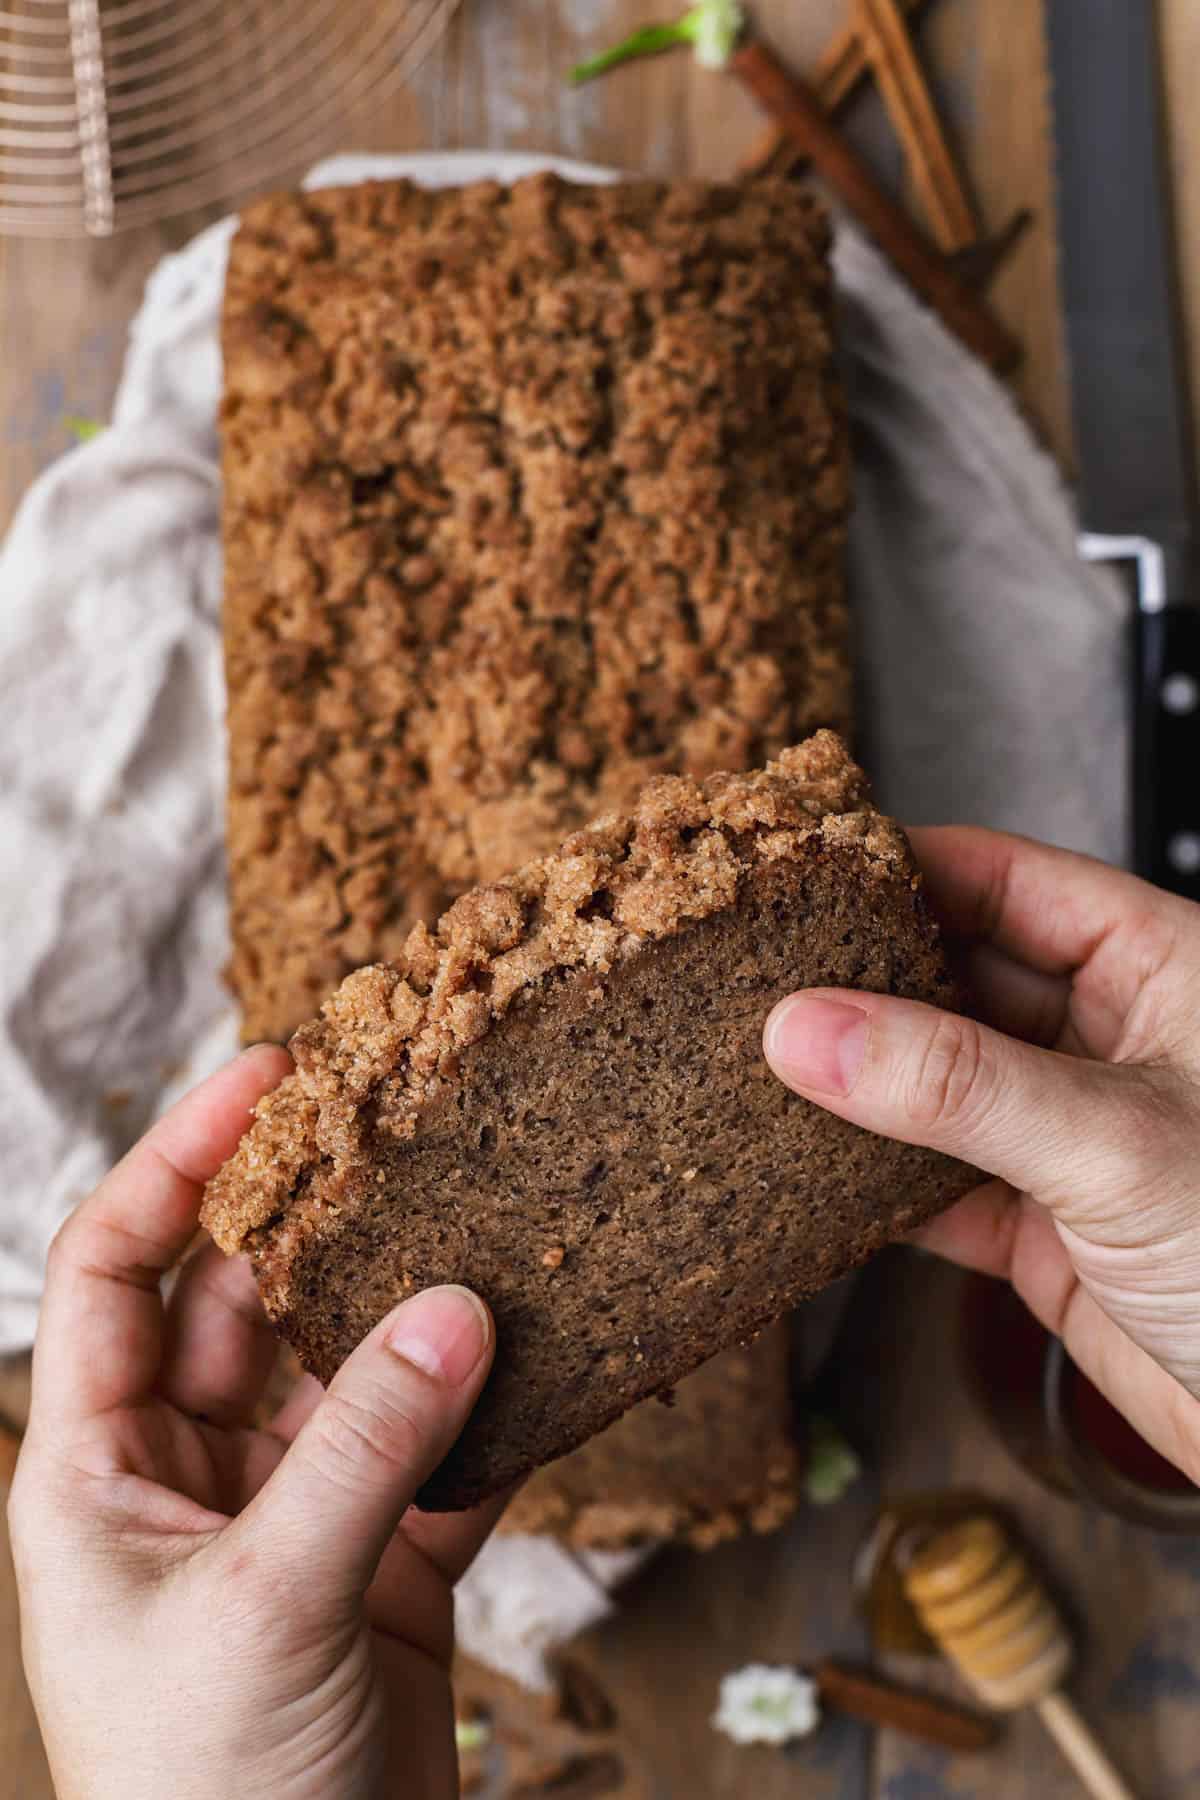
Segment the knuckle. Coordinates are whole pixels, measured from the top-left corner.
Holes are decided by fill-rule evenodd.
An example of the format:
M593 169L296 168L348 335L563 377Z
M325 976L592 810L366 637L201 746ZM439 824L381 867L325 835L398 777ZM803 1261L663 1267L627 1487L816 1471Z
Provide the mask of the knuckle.
M281 1604L292 1612L297 1597L291 1588L281 1588L278 1546L243 1543L227 1561L221 1559L193 1589L197 1612L206 1611L213 1592L221 1594L221 1603L213 1612L218 1638L228 1652L245 1653L246 1649L269 1645L278 1635Z
M918 1059L907 1096L907 1109L914 1122L923 1127L959 1127L977 1120L991 1105L994 1086L992 1062L987 1053L984 1034L973 1020L953 1014L942 1014L936 1019Z
M1110 1059L1117 1063L1138 1063L1151 1061L1170 1048L1177 1027L1183 1023L1190 1031L1192 1007L1179 1005L1184 984L1180 979L1179 930L1174 916L1162 913L1157 897L1154 903L1128 917L1123 934L1114 938L1111 957L1097 970L1102 992L1119 1024Z
M56 1275L73 1260L73 1248L75 1237L75 1216L73 1213L59 1226L51 1240L47 1254L46 1264L48 1276Z
M365 1397L343 1394L330 1397L315 1413L309 1426L313 1434L312 1450L328 1480L352 1485L366 1465L382 1463L396 1469L407 1469L420 1460L427 1433L410 1410L377 1388Z
M1106 1129L1101 1140L1107 1184L1128 1199L1136 1198L1157 1185L1164 1174L1181 1166L1181 1152L1185 1157L1194 1127L1181 1103L1174 1081L1152 1078L1147 1071L1138 1071L1138 1077L1124 1084L1124 1093L1114 1093Z

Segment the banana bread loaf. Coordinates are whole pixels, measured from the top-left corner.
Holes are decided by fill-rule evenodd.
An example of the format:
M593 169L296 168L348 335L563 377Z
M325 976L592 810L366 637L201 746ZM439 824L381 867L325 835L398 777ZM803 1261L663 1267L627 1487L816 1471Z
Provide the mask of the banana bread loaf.
M639 1400L671 1386L716 1352L736 1344L967 1189L974 1173L943 1156L867 1134L785 1090L763 1063L759 1038L769 1006L798 985L854 985L952 1005L955 992L903 833L870 806L863 778L833 735L824 731L756 774L656 778L628 816L608 815L506 880L460 897L433 932L418 924L399 962L354 972L292 1042L297 1071L263 1102L242 1146L209 1186L202 1220L225 1250L251 1252L267 1310L308 1368L324 1380L398 1298L437 1281L464 1281L488 1299L498 1325L498 1362L464 1434L419 1497L428 1509L462 1509L587 1440Z
M538 1470L514 1495L500 1525L501 1532L548 1533L578 1548L617 1549L645 1541L676 1540L703 1551L746 1531L771 1532L794 1513L800 1497L803 1458L796 1440L789 1376L789 1335L785 1323L768 1328L753 1344L722 1352L685 1378L671 1394L668 1407L651 1400L640 1403L576 1451Z
M508 873L602 811L626 808L651 773L753 767L821 724L845 728L851 703L841 565L848 487L846 440L833 365L827 219L794 184L576 186L543 174L506 188L492 183L431 193L402 181L271 198L248 207L231 250L224 315L225 394L221 413L229 759L228 840L235 986L248 1038L287 1038L352 967L398 956L416 919L432 922L455 894Z

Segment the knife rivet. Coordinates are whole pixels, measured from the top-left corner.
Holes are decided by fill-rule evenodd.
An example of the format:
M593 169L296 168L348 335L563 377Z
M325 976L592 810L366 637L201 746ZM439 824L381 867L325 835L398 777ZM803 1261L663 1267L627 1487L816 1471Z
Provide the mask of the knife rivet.
M1167 859L1172 868L1179 874L1192 875L1200 871L1200 834L1193 831L1181 831L1171 836L1166 848Z
M1160 693L1161 704L1166 711L1175 716L1184 716L1195 711L1200 703L1200 686L1191 675L1181 672L1176 672L1167 676L1162 683Z

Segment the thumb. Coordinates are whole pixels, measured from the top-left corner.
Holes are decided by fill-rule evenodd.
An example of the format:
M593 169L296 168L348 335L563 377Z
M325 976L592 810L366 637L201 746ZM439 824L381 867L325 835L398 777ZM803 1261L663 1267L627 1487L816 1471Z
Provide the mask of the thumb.
M362 1598L386 1547L421 1484L438 1466L459 1435L489 1373L494 1347L492 1319L484 1303L462 1286L425 1289L394 1309L349 1356L266 1485L237 1522L255 1540L267 1539L280 1584L297 1583L319 1607Z
M970 1162L1054 1207L1085 1191L1123 1194L1146 1183L1157 1144L1166 1144L1160 1099L1137 1068L1111 1066L1030 1046L970 1019L915 1002L862 992L810 990L780 1000L765 1023L764 1051L770 1067L787 1086L843 1118L878 1134L935 1149Z

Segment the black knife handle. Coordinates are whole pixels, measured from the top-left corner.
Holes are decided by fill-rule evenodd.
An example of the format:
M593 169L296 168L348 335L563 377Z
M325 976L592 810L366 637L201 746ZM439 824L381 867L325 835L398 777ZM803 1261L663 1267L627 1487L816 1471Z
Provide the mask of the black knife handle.
M1136 871L1161 887L1200 901L1200 609L1184 605L1167 606L1158 611L1139 611L1135 616L1137 689L1135 702L1133 811Z

